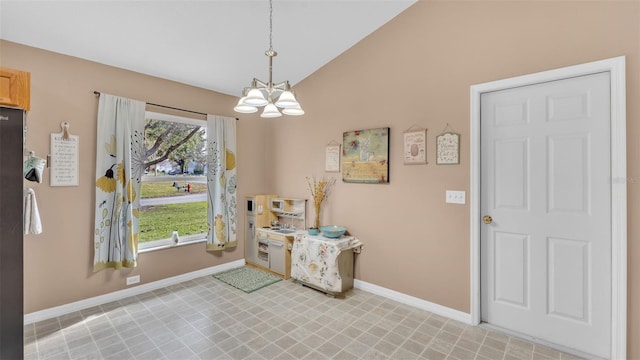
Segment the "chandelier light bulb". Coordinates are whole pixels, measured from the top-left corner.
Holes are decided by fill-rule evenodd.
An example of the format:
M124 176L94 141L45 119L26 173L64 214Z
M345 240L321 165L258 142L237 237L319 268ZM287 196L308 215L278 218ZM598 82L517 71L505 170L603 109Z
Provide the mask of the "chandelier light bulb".
M294 94L290 91L284 91L280 96L275 104L276 106L286 108L294 107L299 106Z
M265 98L261 91L256 88L252 88L249 92L244 101L244 104L256 107L261 106L265 106L268 102Z
M241 98L238 102L238 103L234 109L236 112L243 113L254 113L258 111L257 107L245 104L246 96Z
M265 108L263 112L260 116L264 118L271 118L280 117L281 115L276 106L272 103L268 103Z

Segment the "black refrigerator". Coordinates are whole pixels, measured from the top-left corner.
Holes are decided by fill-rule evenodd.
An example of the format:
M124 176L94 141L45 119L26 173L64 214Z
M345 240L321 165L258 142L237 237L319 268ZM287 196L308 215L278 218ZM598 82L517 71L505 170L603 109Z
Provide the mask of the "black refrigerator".
M4 107L0 106L0 359L23 359L23 263L23 150L25 111L21 109Z

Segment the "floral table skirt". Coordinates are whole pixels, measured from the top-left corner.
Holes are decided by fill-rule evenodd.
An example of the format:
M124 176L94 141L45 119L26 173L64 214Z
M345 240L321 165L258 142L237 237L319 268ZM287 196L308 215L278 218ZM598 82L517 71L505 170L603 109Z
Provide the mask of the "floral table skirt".
M363 245L358 239L353 236L343 236L337 239L302 234L295 236L291 256L291 277L314 286L322 290L330 292L337 293L344 291L343 287L345 270L352 277L353 269L340 269L339 255L347 250L352 254L352 249L359 248ZM350 261L351 267L353 266L353 261Z

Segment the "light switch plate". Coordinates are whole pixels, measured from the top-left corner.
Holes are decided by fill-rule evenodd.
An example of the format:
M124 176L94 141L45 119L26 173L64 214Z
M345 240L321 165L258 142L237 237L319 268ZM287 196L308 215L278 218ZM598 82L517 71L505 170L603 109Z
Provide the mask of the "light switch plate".
M446 203L461 204L465 204L466 200L466 192L464 191L459 191L447 190L446 193Z

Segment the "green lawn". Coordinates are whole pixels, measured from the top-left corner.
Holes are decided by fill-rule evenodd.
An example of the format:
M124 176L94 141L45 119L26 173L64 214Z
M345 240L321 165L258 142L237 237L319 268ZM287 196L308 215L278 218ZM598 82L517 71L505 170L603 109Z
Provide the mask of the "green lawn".
M140 235L139 242L144 242L168 238L170 238L173 231L177 230L180 236L190 235L208 232L207 220L207 201L178 204L172 204L148 206L142 207L139 225Z
M180 196L199 193L206 193L206 183L191 183L187 181L178 181L177 183L180 187L185 187L187 183L191 184L191 189L190 193L187 192L182 188L179 191L176 187L172 186L173 181L169 181L165 182L143 182L141 186L141 198L152 198L174 196Z
M139 242L144 242L169 238L171 237L173 231L178 231L180 236L190 235L202 233L206 233L208 229L206 220L207 212L207 201L178 204L172 204L145 206L141 208L140 221L139 225L140 233ZM173 186L174 181L152 182L143 182L141 186L141 198L156 198L174 196L181 196L200 193L206 193L206 183L191 183L185 180L177 181L177 185L184 187L187 183L191 184L191 193L186 192L183 188L179 189Z

